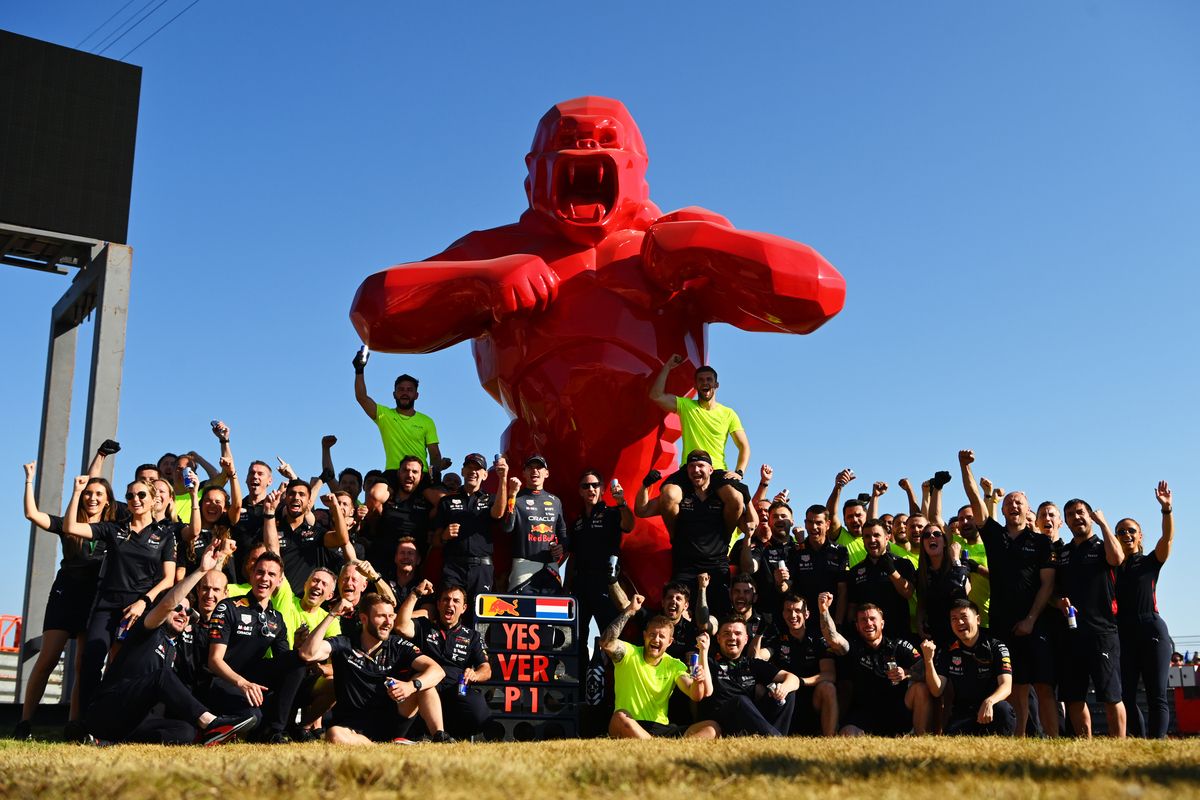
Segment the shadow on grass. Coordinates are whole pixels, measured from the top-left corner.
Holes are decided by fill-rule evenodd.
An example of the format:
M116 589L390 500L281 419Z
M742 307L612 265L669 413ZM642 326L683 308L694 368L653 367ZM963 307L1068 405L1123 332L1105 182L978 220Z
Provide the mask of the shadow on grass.
M994 759L983 757L972 763L934 759L923 761L885 756L851 757L832 762L828 759L772 754L751 757L738 761L723 761L720 765L688 759L677 763L681 766L695 770L713 772L715 765L719 772L729 775L757 774L785 778L803 777L832 781L875 778L898 774L929 778L990 777L1010 779L1023 778L1046 782L1104 778L1123 780L1147 781L1164 785L1186 783L1200 784L1200 767L1194 763L1165 763L1100 766L1093 765L1083 766L1069 763L1041 764L1014 759Z

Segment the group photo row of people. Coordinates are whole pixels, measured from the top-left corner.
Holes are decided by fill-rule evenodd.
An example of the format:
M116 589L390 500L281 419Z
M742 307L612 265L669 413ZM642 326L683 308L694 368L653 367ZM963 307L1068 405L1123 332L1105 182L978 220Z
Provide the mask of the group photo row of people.
M618 481L595 470L556 478L555 489L578 481L567 501L550 491L550 463L538 453L519 453L520 475L504 455L467 454L453 472L432 418L416 410L419 382L408 374L394 380L392 406L369 397L363 351L354 357L356 399L378 430L386 461L375 471L334 468L335 436L322 438L320 474L302 479L287 461L254 460L239 477L227 423L211 421L220 452L214 465L192 449L137 466L120 499L102 473L121 445L104 441L59 517L36 503L37 464L25 464L25 515L35 526L61 537L63 558L47 603L40 652L27 682L16 738L31 738L35 713L51 673L71 640L77 655L67 739L101 742L222 743L238 738L275 743L321 738L340 744L446 742L480 736L491 714L483 691L493 672L473 607L481 592L573 596L579 625L575 663L601 685L588 702L612 705L606 730L614 737L956 734L1090 736L1089 691L1103 708L1107 734L1164 737L1168 730L1167 673L1174 648L1154 593L1173 541L1172 495L1166 481L1152 487L1162 521L1159 540L1147 553L1140 522L1127 516L1114 524L1084 499L1039 502L976 477L973 451L956 455L967 502L946 519L942 498L953 476L942 471L916 485L902 478L903 506L886 511L887 481L843 500L856 475L839 470L825 499L794 506L789 491L772 492L775 470L763 464L749 487L750 441L735 411L717 402L718 373L707 365L694 371L694 398L666 394L667 375L684 361L673 355L647 388L648 399L682 422L681 464L670 476L649 468L631 501ZM622 542L643 520L664 526L669 539L670 573L654 609L623 569ZM593 623L600 635L591 651L587 632ZM737 461L725 462L730 441Z

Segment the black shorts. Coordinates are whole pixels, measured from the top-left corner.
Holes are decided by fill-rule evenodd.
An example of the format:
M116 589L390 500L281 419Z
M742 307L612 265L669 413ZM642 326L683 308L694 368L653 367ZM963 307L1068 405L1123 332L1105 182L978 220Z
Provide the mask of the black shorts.
M1010 633L1003 640L1009 647L1013 671L1013 681L1014 685L1037 684L1053 685L1055 681L1054 649L1049 630L1039 622L1028 636L1015 636Z
M330 726L347 728L375 742L390 742L394 739L405 735L413 720L401 718L397 715L379 711L346 712L338 713L336 705Z
M815 686L802 685L794 691L795 697L795 705L789 731L784 732L794 735L819 735L821 731L820 717L814 706Z
M672 724L664 724L651 721L635 720L648 734L655 738L679 738L683 737L686 731L685 726Z
M1097 700L1103 703L1116 703L1122 699L1122 690L1120 668L1120 642L1118 633L1095 633L1088 631L1079 630L1068 633L1070 657L1061 665L1059 691L1059 699L1065 703L1086 701L1089 681L1095 690Z
M884 736L900 736L909 732L913 727L912 713L901 700L890 700L885 703L872 703L868 705L856 705L847 712L841 722L842 727L852 725L871 735Z
M95 574L80 576L69 571L59 570L56 576L48 597L45 612L43 630L65 630L73 636L84 632L96 594L97 578Z

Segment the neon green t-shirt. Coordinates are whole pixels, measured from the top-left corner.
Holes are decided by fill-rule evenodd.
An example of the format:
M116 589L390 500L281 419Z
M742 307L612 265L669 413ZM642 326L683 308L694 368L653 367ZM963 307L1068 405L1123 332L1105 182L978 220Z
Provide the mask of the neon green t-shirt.
M676 679L687 672L687 666L680 660L665 654L657 665L650 665L644 660L644 647L625 644L625 657L613 663L614 675L615 707L623 710L636 720L668 724L668 702L675 685Z
M849 567L853 568L867 557L866 550L862 538L853 536L844 526L838 529L836 543L846 548L849 556ZM894 542L889 542L888 550L891 555L904 558L911 562L915 568L918 564L919 554L915 552L910 552Z
M190 523L192 508L192 492L176 495L174 500L176 520L185 524Z
M713 469L726 470L725 448L728 437L734 432L744 430L737 413L727 407L715 402L711 409L704 409L693 398L677 397L676 409L681 421L683 446L681 454L681 462L686 460L687 454L694 450L699 449L707 451L713 459Z
M311 632L329 614L319 606L309 613L303 609L300 599L296 597L286 577L280 584L271 597L271 604L283 617L286 625L289 649L294 649L295 632L301 624L306 624ZM326 630L325 639L341 634L340 620L335 619Z
M428 416L416 411L412 416L406 416L387 406L376 404L376 415L375 422L379 430L385 452L386 463L385 469L397 469L401 459L408 455L420 458L425 468L429 468L427 452L428 446L439 443L435 422Z

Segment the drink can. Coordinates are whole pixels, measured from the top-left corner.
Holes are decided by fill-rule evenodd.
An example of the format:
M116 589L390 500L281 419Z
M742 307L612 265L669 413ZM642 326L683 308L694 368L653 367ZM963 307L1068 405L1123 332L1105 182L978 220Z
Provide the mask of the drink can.
M618 556L613 555L608 558L608 569L610 578L615 578L618 573Z
M130 625L130 621L127 619L122 619L118 627L116 634L116 639L119 641L123 641L128 637Z
M1077 630L1077 612L1075 606L1069 606L1067 614L1067 624L1069 629L1073 630Z
M385 686L390 689L394 688L398 682L393 678L389 677L385 679Z
M464 671L464 673L460 675L457 686L457 692L459 696L466 696L468 691L468 682Z
M695 678L699 676L699 656L698 652L692 652L689 657L689 672L691 677Z

